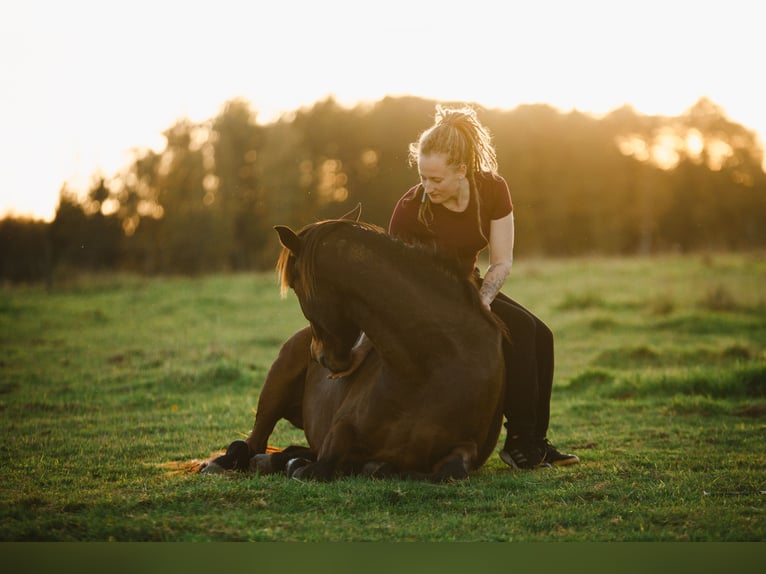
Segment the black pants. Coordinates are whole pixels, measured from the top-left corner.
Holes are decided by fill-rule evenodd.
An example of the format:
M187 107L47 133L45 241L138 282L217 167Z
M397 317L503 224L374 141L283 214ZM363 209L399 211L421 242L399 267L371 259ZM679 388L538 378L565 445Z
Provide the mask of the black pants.
M504 413L507 419L506 425L509 436L525 434L542 438L546 436L550 419L550 404L553 380L554 364L554 344L552 332L542 321L528 310L502 293L498 293L491 306L492 311L501 318L506 325L510 334L510 341L504 343L504 355L506 370L506 396Z

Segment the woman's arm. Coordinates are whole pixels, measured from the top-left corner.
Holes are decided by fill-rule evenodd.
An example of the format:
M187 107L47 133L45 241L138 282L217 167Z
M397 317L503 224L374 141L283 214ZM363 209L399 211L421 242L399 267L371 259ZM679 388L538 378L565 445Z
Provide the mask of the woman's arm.
M490 264L482 283L480 294L483 304L488 308L501 289L509 273L513 263L514 236L515 232L513 211L503 218L491 221L489 243Z

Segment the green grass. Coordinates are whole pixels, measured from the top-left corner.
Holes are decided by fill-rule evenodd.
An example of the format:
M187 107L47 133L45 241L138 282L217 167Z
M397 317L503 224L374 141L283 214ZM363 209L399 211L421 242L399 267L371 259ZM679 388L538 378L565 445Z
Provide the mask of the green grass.
M573 468L514 473L493 456L485 467L461 483L441 485L351 478L328 484L303 483L280 477L207 476L169 473L162 463L203 458L249 432L260 386L282 341L305 323L293 295L282 301L273 274L151 279L123 276L75 278L48 293L41 287L6 287L0 291L0 407L3 435L0 474L0 540L129 541L369 541L766 541L764 498L766 487L766 259L762 254L518 262L504 290L539 314L556 333L557 370L550 438L560 448L577 452L583 463ZM302 433L281 422L270 442L279 446L302 442Z

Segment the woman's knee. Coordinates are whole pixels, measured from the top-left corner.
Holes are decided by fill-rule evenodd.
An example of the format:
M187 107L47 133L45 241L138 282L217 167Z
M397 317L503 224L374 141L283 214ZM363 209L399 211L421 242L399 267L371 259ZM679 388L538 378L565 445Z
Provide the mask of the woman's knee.
M544 348L553 348L554 344L554 336L552 330L542 321L538 320L536 327L536 337L538 346Z
M503 321L512 334L528 336L534 336L536 329L536 318L523 309L509 304L493 304L492 309L495 314Z

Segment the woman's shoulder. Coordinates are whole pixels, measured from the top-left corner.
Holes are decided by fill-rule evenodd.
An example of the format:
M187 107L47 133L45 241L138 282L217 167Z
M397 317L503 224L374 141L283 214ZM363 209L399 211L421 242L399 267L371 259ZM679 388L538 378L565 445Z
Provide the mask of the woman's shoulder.
M503 177L498 174L489 172L479 172L475 177L479 191L482 196L489 196L493 197L511 195L507 181Z
M509 187L505 179L498 174L489 172L481 172L476 175L477 185L481 199L489 208L490 217L493 219L498 219L506 215L513 210L513 206Z
M508 187L506 180L500 175L496 173L482 171L477 173L476 176L477 183L487 185L493 187Z

